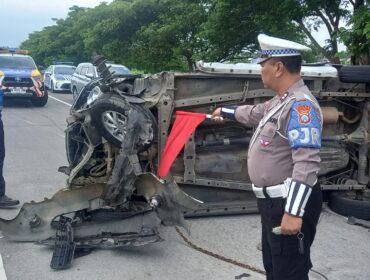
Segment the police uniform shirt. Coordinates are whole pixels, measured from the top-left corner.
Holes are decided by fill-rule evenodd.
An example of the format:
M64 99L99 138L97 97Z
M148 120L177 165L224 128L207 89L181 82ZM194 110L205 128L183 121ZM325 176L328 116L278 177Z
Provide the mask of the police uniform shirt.
M240 122L251 125L256 125L277 106L281 106L279 110L270 116L263 126L253 142L250 143L248 158L248 172L251 180L257 187L270 186L280 184L288 178L313 186L317 179L317 174L320 167L320 158L319 153L321 145L321 110L315 98L304 84L303 80L301 79L290 87L282 98L277 95L267 102L255 105L246 105L237 107L235 111L235 119Z

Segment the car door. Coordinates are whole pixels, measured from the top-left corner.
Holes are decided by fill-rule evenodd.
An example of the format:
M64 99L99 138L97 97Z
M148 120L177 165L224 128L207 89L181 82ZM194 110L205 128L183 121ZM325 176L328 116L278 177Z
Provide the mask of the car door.
M82 67L81 65L78 65L71 77L71 93L73 93L74 89L76 89L76 93L78 93L77 87L78 77Z
M76 84L77 92L80 93L83 87L88 83L89 79L86 75L88 75L89 67L88 65L83 65L85 66L82 66L81 70L78 76L78 80Z
M48 88L50 88L50 84L51 78L53 67L51 66L49 66L46 70L44 74L44 86Z

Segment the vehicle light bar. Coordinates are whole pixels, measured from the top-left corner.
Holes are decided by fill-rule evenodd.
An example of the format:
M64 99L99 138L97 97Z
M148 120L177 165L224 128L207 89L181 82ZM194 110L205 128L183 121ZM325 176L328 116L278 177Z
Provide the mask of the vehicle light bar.
M28 54L31 52L28 50L20 49L16 48L4 47L0 47L0 53L4 53L17 54Z

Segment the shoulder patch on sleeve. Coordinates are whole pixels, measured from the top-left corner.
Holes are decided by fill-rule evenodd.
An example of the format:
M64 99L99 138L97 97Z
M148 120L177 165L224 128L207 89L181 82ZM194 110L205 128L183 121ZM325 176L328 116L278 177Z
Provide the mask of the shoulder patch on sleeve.
M321 148L321 122L319 116L319 114L309 99L305 101L295 101L291 107L290 118L288 125L287 134L290 146L295 149L300 148Z

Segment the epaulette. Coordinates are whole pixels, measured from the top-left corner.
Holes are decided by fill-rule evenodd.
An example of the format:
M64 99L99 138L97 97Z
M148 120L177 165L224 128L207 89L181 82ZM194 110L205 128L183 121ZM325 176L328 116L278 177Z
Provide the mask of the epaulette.
M296 100L299 101L304 101L308 99L310 100L307 95L308 94L303 93L305 92L299 91L294 91L293 94L294 95Z

